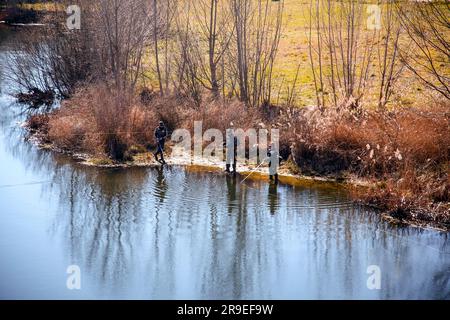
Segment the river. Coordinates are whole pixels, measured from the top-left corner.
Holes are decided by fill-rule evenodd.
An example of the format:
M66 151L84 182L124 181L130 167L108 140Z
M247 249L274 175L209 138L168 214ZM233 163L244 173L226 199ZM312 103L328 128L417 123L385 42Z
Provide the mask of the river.
M351 203L342 187L326 184L270 185L264 182L207 172L197 172L181 167L110 169L86 167L63 155L41 150L25 139L25 133L19 124L24 118L23 109L9 94L13 86L2 76L0 84L0 299L400 299L450 299L450 250L448 233L409 227L394 226L382 220L378 212ZM71 265L80 271L80 289L70 290L66 281L72 276L66 272ZM4 40L1 48L0 59L9 47Z

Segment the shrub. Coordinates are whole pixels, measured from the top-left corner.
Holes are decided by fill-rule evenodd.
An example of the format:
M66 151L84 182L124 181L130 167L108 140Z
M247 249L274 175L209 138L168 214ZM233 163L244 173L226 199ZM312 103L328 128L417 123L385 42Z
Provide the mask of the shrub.
M43 134L47 134L49 129L49 118L47 114L37 114L29 117L26 124L27 128L32 132L38 132L38 131Z
M85 123L83 123L81 119L75 116L53 116L50 121L50 128L48 134L50 142L51 141L60 148L73 151L79 150L83 148L83 141L85 137L87 129Z
M104 86L98 86L88 89L81 89L70 99L63 102L60 108L49 116L49 130L48 137L58 148L81 150L94 154L105 154L114 160L130 160L130 156L137 150L144 151L146 147L152 146L154 141L153 132L160 118L154 104L155 99L150 105L144 105L130 94L118 94ZM136 149L128 152L129 147Z

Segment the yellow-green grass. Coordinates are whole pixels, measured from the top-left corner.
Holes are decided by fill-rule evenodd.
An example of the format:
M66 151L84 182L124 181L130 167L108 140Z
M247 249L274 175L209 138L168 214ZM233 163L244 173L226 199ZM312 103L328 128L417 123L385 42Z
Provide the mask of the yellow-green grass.
M273 71L272 103L286 103L288 96L288 87L291 91L297 74L295 99L294 103L299 106L311 105L316 103L316 97L312 70L310 65L308 36L309 30L309 0L285 0L284 5L282 34L279 45L279 49ZM401 78L397 83L397 88L392 97L393 101L406 105L412 105L422 102L423 94L428 90L411 73L405 70ZM380 68L377 50L381 49L376 46L370 69L370 78L364 94L366 106L376 106L378 97L380 72ZM157 88L157 78L154 72L154 58L150 52L146 64L148 68L146 72L147 77L146 84ZM360 35L361 40L374 32L366 29ZM326 66L329 56L325 53L323 57L325 63L324 70L325 75L329 71ZM163 43L160 43L160 55L163 56L164 48ZM373 1L367 1L366 5L377 3ZM207 49L205 44L203 51L206 57ZM360 47L359 50L362 55L364 48ZM314 30L312 34L313 40L315 36ZM363 13L367 15L365 8ZM408 40L402 40L403 44ZM169 45L174 46L173 41ZM324 78L324 82L329 81ZM383 5L382 10L386 8ZM274 2L274 6L278 3Z

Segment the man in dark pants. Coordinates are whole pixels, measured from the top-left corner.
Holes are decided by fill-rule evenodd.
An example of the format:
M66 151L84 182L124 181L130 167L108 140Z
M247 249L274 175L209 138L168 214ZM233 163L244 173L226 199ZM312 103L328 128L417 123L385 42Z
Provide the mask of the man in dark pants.
M227 151L226 156L226 172L230 174L230 167L232 166L234 175L236 173L237 161L237 150L238 140L234 133L233 129L234 129L232 125L232 130L228 131L225 145Z
M164 156L163 151L164 153L164 148L165 140L168 134L167 129L164 124L161 120L158 127L156 128L154 133L157 144L157 152L153 155L155 155L156 160L162 164L165 164ZM160 155L162 159L158 159L158 155Z
M278 181L278 168L280 163L282 159L279 155L277 148L276 149L273 145L269 146L267 152L267 156L270 160L269 165L269 176L271 181L275 180L276 184Z

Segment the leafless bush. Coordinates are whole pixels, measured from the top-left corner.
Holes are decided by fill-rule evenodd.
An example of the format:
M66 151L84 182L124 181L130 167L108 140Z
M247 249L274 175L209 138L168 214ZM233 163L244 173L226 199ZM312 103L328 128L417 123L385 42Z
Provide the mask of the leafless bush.
M94 154L105 154L115 160L125 160L126 152L132 145L140 145L144 147L153 144L153 131L157 124L158 118L156 112L149 107L143 105L136 99L119 95L106 86L97 86L92 88L79 90L72 98L63 102L61 108L50 114L48 124L48 137L57 147L73 151L79 150Z
M6 65L8 69L7 75L18 84L19 90L27 93L37 89L44 93L55 92L62 98L66 98L73 94L76 87L80 84L86 85L92 81L100 75L101 55L96 42L95 28L91 24L91 20L87 13L84 17L82 31L68 31L65 25L66 17L65 12L54 11L48 19L48 25L39 29L32 28L23 30L15 45L15 50L10 52L7 58L8 62ZM86 1L77 1L81 5Z

